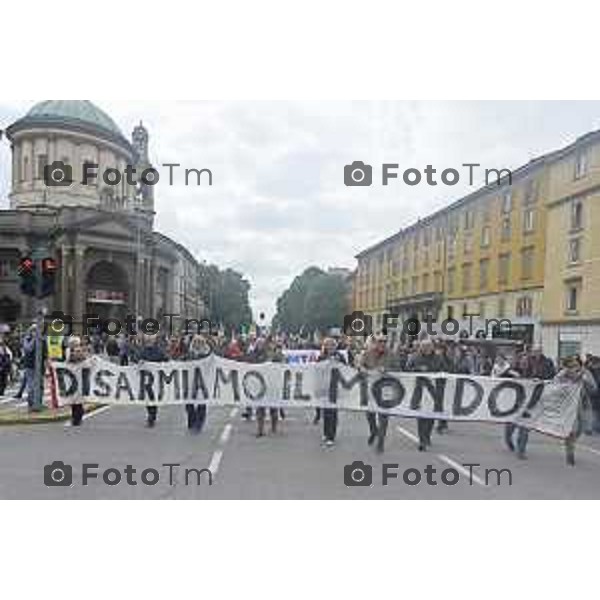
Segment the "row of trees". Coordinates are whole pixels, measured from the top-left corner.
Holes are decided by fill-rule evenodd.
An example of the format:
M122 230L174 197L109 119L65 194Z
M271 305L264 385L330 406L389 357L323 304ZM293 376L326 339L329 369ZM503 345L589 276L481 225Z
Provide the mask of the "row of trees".
M277 312L272 325L277 329L293 333L313 333L317 331L324 333L333 328L342 328L343 320L348 311L348 304L349 284L347 278L337 273L327 273L316 267L309 267L300 276L296 277L291 285L277 301Z
M250 283L239 273L232 269L221 270L215 265L205 265L201 265L200 278L200 288L203 301L209 312L211 320L223 326L226 330L239 329L241 325L248 325L252 323L253 318L249 300Z

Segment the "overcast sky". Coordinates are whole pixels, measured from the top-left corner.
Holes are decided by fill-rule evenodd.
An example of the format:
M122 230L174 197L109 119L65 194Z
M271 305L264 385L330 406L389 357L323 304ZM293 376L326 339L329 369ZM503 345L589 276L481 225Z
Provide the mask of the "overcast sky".
M127 137L141 118L149 130L151 160L156 164L181 163L183 168L210 168L214 174L213 187L184 187L182 177L176 178L177 186L168 186L168 170L161 170L162 178L156 188L156 229L187 246L197 258L242 271L252 284L252 302L255 315L263 311L271 318L276 300L297 274L312 264L322 267L355 267L354 254L472 190L465 169L460 183L454 187L421 185L412 188L397 180L384 188L380 182L382 162L399 163L401 170L430 164L439 172L446 168L459 168L464 163L481 163L479 185L485 168L515 168L539 155L572 142L578 136L600 127L600 102L233 102L93 101L113 118ZM344 165L359 159L373 165L375 181L371 188L347 188L343 180ZM0 129L4 129L37 101L0 101ZM0 204L6 208L9 184L10 150L5 138L0 144Z

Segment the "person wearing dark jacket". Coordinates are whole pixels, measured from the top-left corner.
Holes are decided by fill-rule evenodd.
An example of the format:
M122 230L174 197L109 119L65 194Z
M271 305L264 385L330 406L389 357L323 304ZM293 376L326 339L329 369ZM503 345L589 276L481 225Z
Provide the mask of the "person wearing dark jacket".
M336 438L338 422L338 410L327 408L322 410L323 420L323 442L326 447L334 447ZM337 350L335 340L331 338L326 338L323 343L321 351L318 360L320 362L329 360L346 364L346 359L343 353Z
M525 427L517 425L513 423L506 423L505 428L504 437L506 445L511 452L516 452L519 459L523 460L527 458L526 452L529 435L529 430ZM524 375L511 365L510 361L500 353L496 358L492 368L491 377L496 378L518 378ZM516 431L516 446L515 444L514 435Z
M600 433L600 358L591 354L586 361L586 367L594 379L596 386L596 392L591 397L591 402L593 417L593 423L592 428L594 433Z
M167 362L169 358L166 352L158 342L157 336L148 335L144 335L138 356L139 362ZM147 416L146 425L150 428L154 427L157 419L158 411L158 406L146 406Z
M447 356L445 348L442 346L435 347L436 365L440 372L449 373L453 372L452 363L449 357ZM438 434L443 434L449 431L448 421L443 419L438 421L438 425L436 430Z
M407 362L407 371L433 373L441 371L441 365L438 357L434 352L433 345L430 340L423 340L420 344L417 353L410 356ZM428 418L417 418L417 425L419 440L419 451L424 452L431 444L431 434L435 423L434 419Z
M369 345L359 358L358 365L359 370L372 370L384 373L389 365L389 355L387 345L387 340L385 336L379 335ZM383 454L389 419L387 414L371 412L366 412L367 420L369 427L369 432L368 445L371 446L377 439L376 451Z

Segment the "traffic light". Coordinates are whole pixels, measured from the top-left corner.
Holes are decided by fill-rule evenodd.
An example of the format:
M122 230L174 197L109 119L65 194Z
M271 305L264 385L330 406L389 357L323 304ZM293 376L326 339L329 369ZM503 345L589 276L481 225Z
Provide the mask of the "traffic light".
M20 260L18 270L18 274L20 278L20 287L21 291L24 295L32 297L36 295L36 282L37 282L35 261L30 257L25 257Z
M58 268L56 261L50 257L46 257L41 262L41 288L39 298L44 298L53 295L55 292L55 288L56 276Z

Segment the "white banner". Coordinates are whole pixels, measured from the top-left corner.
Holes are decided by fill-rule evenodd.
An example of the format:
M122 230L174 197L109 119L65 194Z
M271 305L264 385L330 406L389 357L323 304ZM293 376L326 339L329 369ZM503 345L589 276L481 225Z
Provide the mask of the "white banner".
M82 363L54 363L57 377L59 402L63 404L85 401L125 405L158 405L196 403L221 406L240 405L315 408L336 408L342 410L379 412L397 416L469 421L510 422L563 438L571 432L577 415L580 390L578 386L537 381L454 375L442 373L364 372L330 361L313 364L288 365L281 363L251 364L232 361L212 355L200 361L157 363L143 363L123 368L95 356Z

